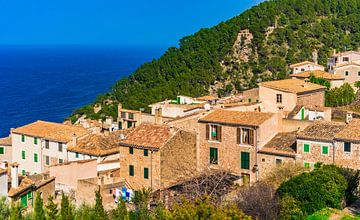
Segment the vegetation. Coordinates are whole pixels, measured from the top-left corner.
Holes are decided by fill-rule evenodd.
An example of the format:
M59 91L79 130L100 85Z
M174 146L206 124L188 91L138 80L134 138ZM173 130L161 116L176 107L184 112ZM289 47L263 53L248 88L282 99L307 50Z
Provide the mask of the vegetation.
M326 106L334 107L348 105L354 101L356 97L354 89L347 83L345 83L345 84L338 88L334 88L326 92L326 99L325 97Z
M197 96L208 94L215 84L221 86L215 88L221 96L235 90L240 90L255 87L257 82L273 79L285 78L289 72L288 64L311 59L313 51L317 51L319 58L319 63L325 65L334 48L339 51L350 50L355 50L359 47L360 29L360 0L275 0L264 2L227 21L221 23L211 28L205 28L194 34L181 39L178 47L170 47L162 57L142 65L130 76L117 81L108 93L99 96L92 104L99 103L103 104L103 110L95 114L90 105L74 111L72 120L76 119L75 114L85 114L91 118L98 119L106 115L116 116L116 103L121 102L125 108L137 109L142 108L147 108L148 104L166 99L172 99L179 94ZM249 52L247 60L243 60L233 52L233 46L239 32L248 28L253 35L252 43L246 44L243 38L239 46L247 48ZM345 103L333 100L329 104L338 106ZM112 100L114 104L104 105L107 100ZM330 90L330 94L337 93Z

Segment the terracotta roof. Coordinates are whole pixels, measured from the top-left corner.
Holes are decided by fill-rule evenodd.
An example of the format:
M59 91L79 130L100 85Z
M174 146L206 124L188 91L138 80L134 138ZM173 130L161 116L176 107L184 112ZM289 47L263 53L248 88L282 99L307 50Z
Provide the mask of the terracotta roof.
M308 78L313 75L314 77L323 78L329 80L341 80L345 78L345 77L342 76L337 74L333 74L323 71L319 70L316 70L312 71L308 71L295 74L292 74L289 76L303 79L304 78Z
M218 98L213 96L207 95L209 96L205 96L197 97L196 100L203 101L210 101L220 99Z
M42 121L39 120L30 124L17 128L12 131L12 133L23 134L31 136L43 138L47 139L66 143L72 140L72 138L74 134L78 137L82 136L87 134L88 132L86 129L80 126L64 125L66 124L57 123Z
M37 189L50 182L55 180L55 177L50 177L48 173L43 173L39 174L35 174L28 176L18 176L19 180L19 186L16 188L11 187L8 193L9 198L10 197L14 197L32 188L33 188Z
M12 144L12 140L10 135L9 137L1 138L0 139L0 145L5 146L11 146Z
M346 125L344 129L335 136L335 139L340 140L347 141L360 142L360 119L353 119L350 123Z
M173 132L170 131L170 127L168 126L163 125L147 124L141 124L128 134L125 139L121 140L120 141L120 145L123 146L129 146L145 148L152 148L159 149L169 140L173 137Z
M296 134L294 133L278 133L275 137L271 139L268 143L259 150L259 153L273 154L275 155L288 156L295 157L296 153Z
M260 83L259 85L262 86L273 89L292 93L298 94L316 91L325 89L325 87L320 85L308 82L303 81L305 80L295 79L283 79L285 80L269 81Z
M120 138L120 137L113 133L108 136L106 136L102 134L92 134L85 137L77 141L77 142L76 146L70 146L68 147L68 151L80 153L95 156L103 156L115 154L119 153L119 149L118 142Z
M294 68L299 66L308 65L310 65L319 66L324 67L320 65L313 62L307 61L302 61L304 62L297 63L290 65L290 68Z
M345 128L345 123L335 122L319 121L315 121L314 123L310 125L297 135L298 140L299 139L303 139L317 141L332 142L330 141L334 140L335 136Z
M199 120L199 122L203 122L216 123L233 125L258 126L265 122L267 120L274 116L274 114L273 113L251 112L246 112L230 110L217 109Z

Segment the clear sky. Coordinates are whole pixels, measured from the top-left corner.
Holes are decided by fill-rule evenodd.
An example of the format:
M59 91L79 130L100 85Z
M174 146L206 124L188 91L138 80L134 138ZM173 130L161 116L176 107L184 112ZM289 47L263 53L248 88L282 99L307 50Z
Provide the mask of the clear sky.
M261 0L0 0L0 44L11 45L37 45L41 44L50 45L79 44L89 45L168 46L176 45L181 37L191 34L203 27L210 27L220 22L239 14L254 5L258 4Z

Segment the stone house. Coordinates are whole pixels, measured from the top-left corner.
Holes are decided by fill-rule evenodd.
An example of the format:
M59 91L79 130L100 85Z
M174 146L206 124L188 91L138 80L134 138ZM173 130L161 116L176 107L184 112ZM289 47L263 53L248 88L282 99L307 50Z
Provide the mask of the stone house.
M338 53L334 53L334 55L328 59L328 68L330 73L336 73L337 66L338 67L342 65L352 63L356 63L360 64L360 52L358 51L345 51L347 52Z
M243 184L253 183L259 179L258 151L269 141L275 136L280 128L281 120L278 114L255 112L246 112L217 109L199 119L199 138L198 157L200 170L205 170L209 168L227 170L236 175L242 178Z
M320 85L311 83L306 80L292 79L287 79L283 80L271 81L259 83L259 96L262 107L264 112L277 112L282 111L285 116L289 114L297 105L310 106L324 107L325 103L325 87Z
M330 83L331 88L341 87L344 83L345 79L345 76L341 74L333 74L320 70L316 70L312 71L307 71L295 74L291 74L289 77L303 80L308 79L312 76L319 78L323 78L329 81Z
M74 138L81 138L89 134L85 128L79 126L75 126L43 121L37 121L30 124L11 130L12 144L12 161L20 163L19 168L23 176L27 173L33 174L36 173L41 173L47 170L48 166L68 161L67 148L74 143Z
M1 138L0 139L0 162L4 162L11 163L12 161L12 141L11 136L7 136L9 137Z
M295 74L308 71L313 71L317 70L324 71L325 68L322 66L313 62L307 61L303 61L305 62L302 62L290 65L290 67L292 70L292 74Z
M346 127L344 123L337 122L317 121L305 129L297 135L297 145L296 152L298 156L297 162L305 167L309 168L313 167L315 163L320 162L326 164L331 164L336 163L336 160L339 156L336 151L338 150L335 144L334 137Z
M165 125L146 124L144 123L137 127L132 131L123 139L119 142L120 148L120 173L121 181L124 181L126 186L131 189L136 190L144 188L150 188L153 190L163 188L187 177L196 171L196 133L186 131Z
M344 83L348 83L355 88L354 84L356 83L354 82L360 81L360 59L358 63L353 62L345 63L337 65L334 69L334 75L338 75L344 77Z
M141 122L141 116L142 112L141 111L126 109L122 108L122 104L118 104L118 116L117 120L118 124L118 129L120 130L130 128L132 128L140 124Z
M331 121L332 119L332 109L329 107L306 106L298 105L297 105L287 116L288 119L305 120L313 121L320 120Z

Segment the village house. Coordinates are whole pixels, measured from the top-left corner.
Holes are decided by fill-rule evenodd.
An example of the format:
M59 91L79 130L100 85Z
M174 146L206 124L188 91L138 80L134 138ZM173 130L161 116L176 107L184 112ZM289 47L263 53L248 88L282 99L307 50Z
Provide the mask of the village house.
M306 106L301 105L297 105L287 116L288 119L305 120L313 121L320 120L331 121L332 119L332 109L329 107Z
M276 135L281 125L281 120L278 114L255 112L247 112L228 110L218 109L211 112L199 119L199 138L198 157L200 170L204 170L210 168L227 170L241 177L244 184L252 183L259 180L258 157L258 150L262 148L269 141Z
M316 63L308 61L303 61L305 62L302 62L290 65L290 67L292 70L292 74L295 74L308 71L315 71L317 70L324 71L325 68L322 66Z
M61 163L68 161L67 149L73 142L73 138L80 138L88 135L88 131L84 128L79 126L74 126L57 123L42 121L37 121L30 124L11 130L12 144L12 162L19 162L19 169L21 170L21 174L24 175L27 173L32 174L45 172L50 165Z
M12 141L11 136L7 136L9 137L1 138L0 139L0 162L4 162L11 163L12 161Z
M123 129L132 128L140 124L141 122L141 117L142 111L132 110L122 108L122 104L118 104L118 116L117 120L118 124L118 128L119 130Z
M317 78L322 78L328 80L330 83L330 88L335 88L340 87L344 84L345 76L336 74L332 74L321 70L315 70L313 71L307 71L295 74L291 74L290 77L303 80L308 79L312 76L316 77Z
M360 51L349 51L338 53L337 54L335 50L334 53L328 60L328 68L330 73L334 73L336 72L336 68L339 66L350 63L356 63L360 64Z
M196 133L185 131L177 128L164 125L147 124L143 123L128 134L124 139L120 140L120 177L130 189L136 190L144 188L150 188L154 190L166 187L178 181L191 176L196 170Z
M297 105L311 106L324 107L325 103L325 87L320 85L308 82L308 80L290 79L283 80L271 81L259 83L259 98L264 112L271 112L275 113L281 111L283 112L283 116L287 116Z

